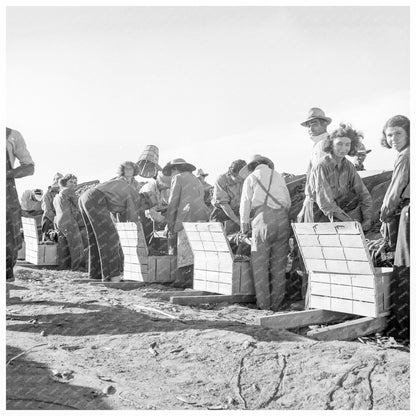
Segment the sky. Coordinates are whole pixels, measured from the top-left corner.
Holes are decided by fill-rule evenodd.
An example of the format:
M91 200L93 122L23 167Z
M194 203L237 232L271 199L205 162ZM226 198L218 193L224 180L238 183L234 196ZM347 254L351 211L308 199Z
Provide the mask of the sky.
M158 145L160 166L179 156L210 174L206 180L211 184L236 159L248 159L255 154L263 154L273 160L277 171L298 174L305 173L312 144L305 128L300 126L310 107L320 107L334 120L329 126L330 132L344 120L363 132L365 146L372 150L364 164L368 170L392 169L395 157L394 151L382 148L379 143L383 125L388 118L397 114L410 115L410 13L408 7L305 7L272 6L168 7L21 7L6 8L6 125L22 133L36 165L34 176L16 180L20 195L26 189L47 188L56 172L76 174L79 182L98 179L102 182L115 176L118 165L125 160L137 161L147 144Z

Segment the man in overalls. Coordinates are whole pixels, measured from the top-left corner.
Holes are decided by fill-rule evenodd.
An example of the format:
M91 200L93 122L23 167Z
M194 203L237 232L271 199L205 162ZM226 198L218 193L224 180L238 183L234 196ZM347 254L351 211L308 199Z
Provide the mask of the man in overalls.
M240 210L241 231L246 234L252 229L251 260L256 297L257 305L260 309L269 309L276 311L281 308L285 293L286 275L285 277L290 228L288 214L291 204L291 200L285 181L281 175L275 171L273 161L263 156L255 155L248 165L250 173L245 180L243 185Z

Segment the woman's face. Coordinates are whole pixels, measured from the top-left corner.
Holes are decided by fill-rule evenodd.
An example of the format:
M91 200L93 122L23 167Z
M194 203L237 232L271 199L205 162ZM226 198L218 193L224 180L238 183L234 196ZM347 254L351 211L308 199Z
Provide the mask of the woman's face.
M338 158L344 158L349 152L351 148L351 139L347 137L336 137L333 141L333 155Z
M408 137L406 131L401 127L396 126L398 127L389 127L385 130L385 134L388 144L397 151L399 152L407 146L408 142Z
M70 188L75 188L77 185L77 179L73 178L67 181L67 187Z
M134 168L130 165L126 165L124 168L124 176L127 178L132 178L134 174Z

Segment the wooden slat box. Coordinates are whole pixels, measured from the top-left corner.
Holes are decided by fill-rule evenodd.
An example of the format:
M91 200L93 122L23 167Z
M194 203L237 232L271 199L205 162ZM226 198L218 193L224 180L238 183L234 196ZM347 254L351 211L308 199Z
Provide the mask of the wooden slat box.
M57 243L49 243L39 242L36 222L34 218L22 217L22 221L25 244L25 260L36 265L45 266L58 265L57 247Z
M388 297L388 280L392 270L375 270L373 266L360 223L356 222L336 222L332 223L293 223L292 225L309 277L309 287L308 292L310 308L323 309L371 317L377 317L382 313L388 310L389 304Z
M194 268L193 289L228 295L243 294L254 294L254 286L251 271L250 262L233 262L233 255L221 224L217 222L193 223L189 223L183 222L184 229L193 253L194 259Z
M116 227L118 232L124 256L124 280L133 280L143 282L171 282L175 280L176 266L177 261L175 256L149 256L143 230L141 223L128 222L126 223L116 223Z

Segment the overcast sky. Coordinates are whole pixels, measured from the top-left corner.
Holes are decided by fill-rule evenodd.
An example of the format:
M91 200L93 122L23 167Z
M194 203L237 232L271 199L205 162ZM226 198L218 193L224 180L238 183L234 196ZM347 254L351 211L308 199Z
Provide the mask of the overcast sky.
M329 130L336 128L340 121L346 121L364 132L366 148L373 149L366 161L367 169L392 169L395 153L379 146L383 123L395 114L409 115L410 82L409 57L409 7L8 7L6 13L6 74L7 78L6 119L7 125L23 134L36 165L35 176L17 180L19 192L34 187L46 189L56 171L76 174L80 182L96 179L103 181L113 177L119 163L125 160L137 161L146 144L155 144L160 148L160 165L180 156L210 174L206 179L211 183L237 158L247 159L256 152L272 158L279 172L304 173L312 145L304 128L300 126L311 106L321 107L333 120Z

